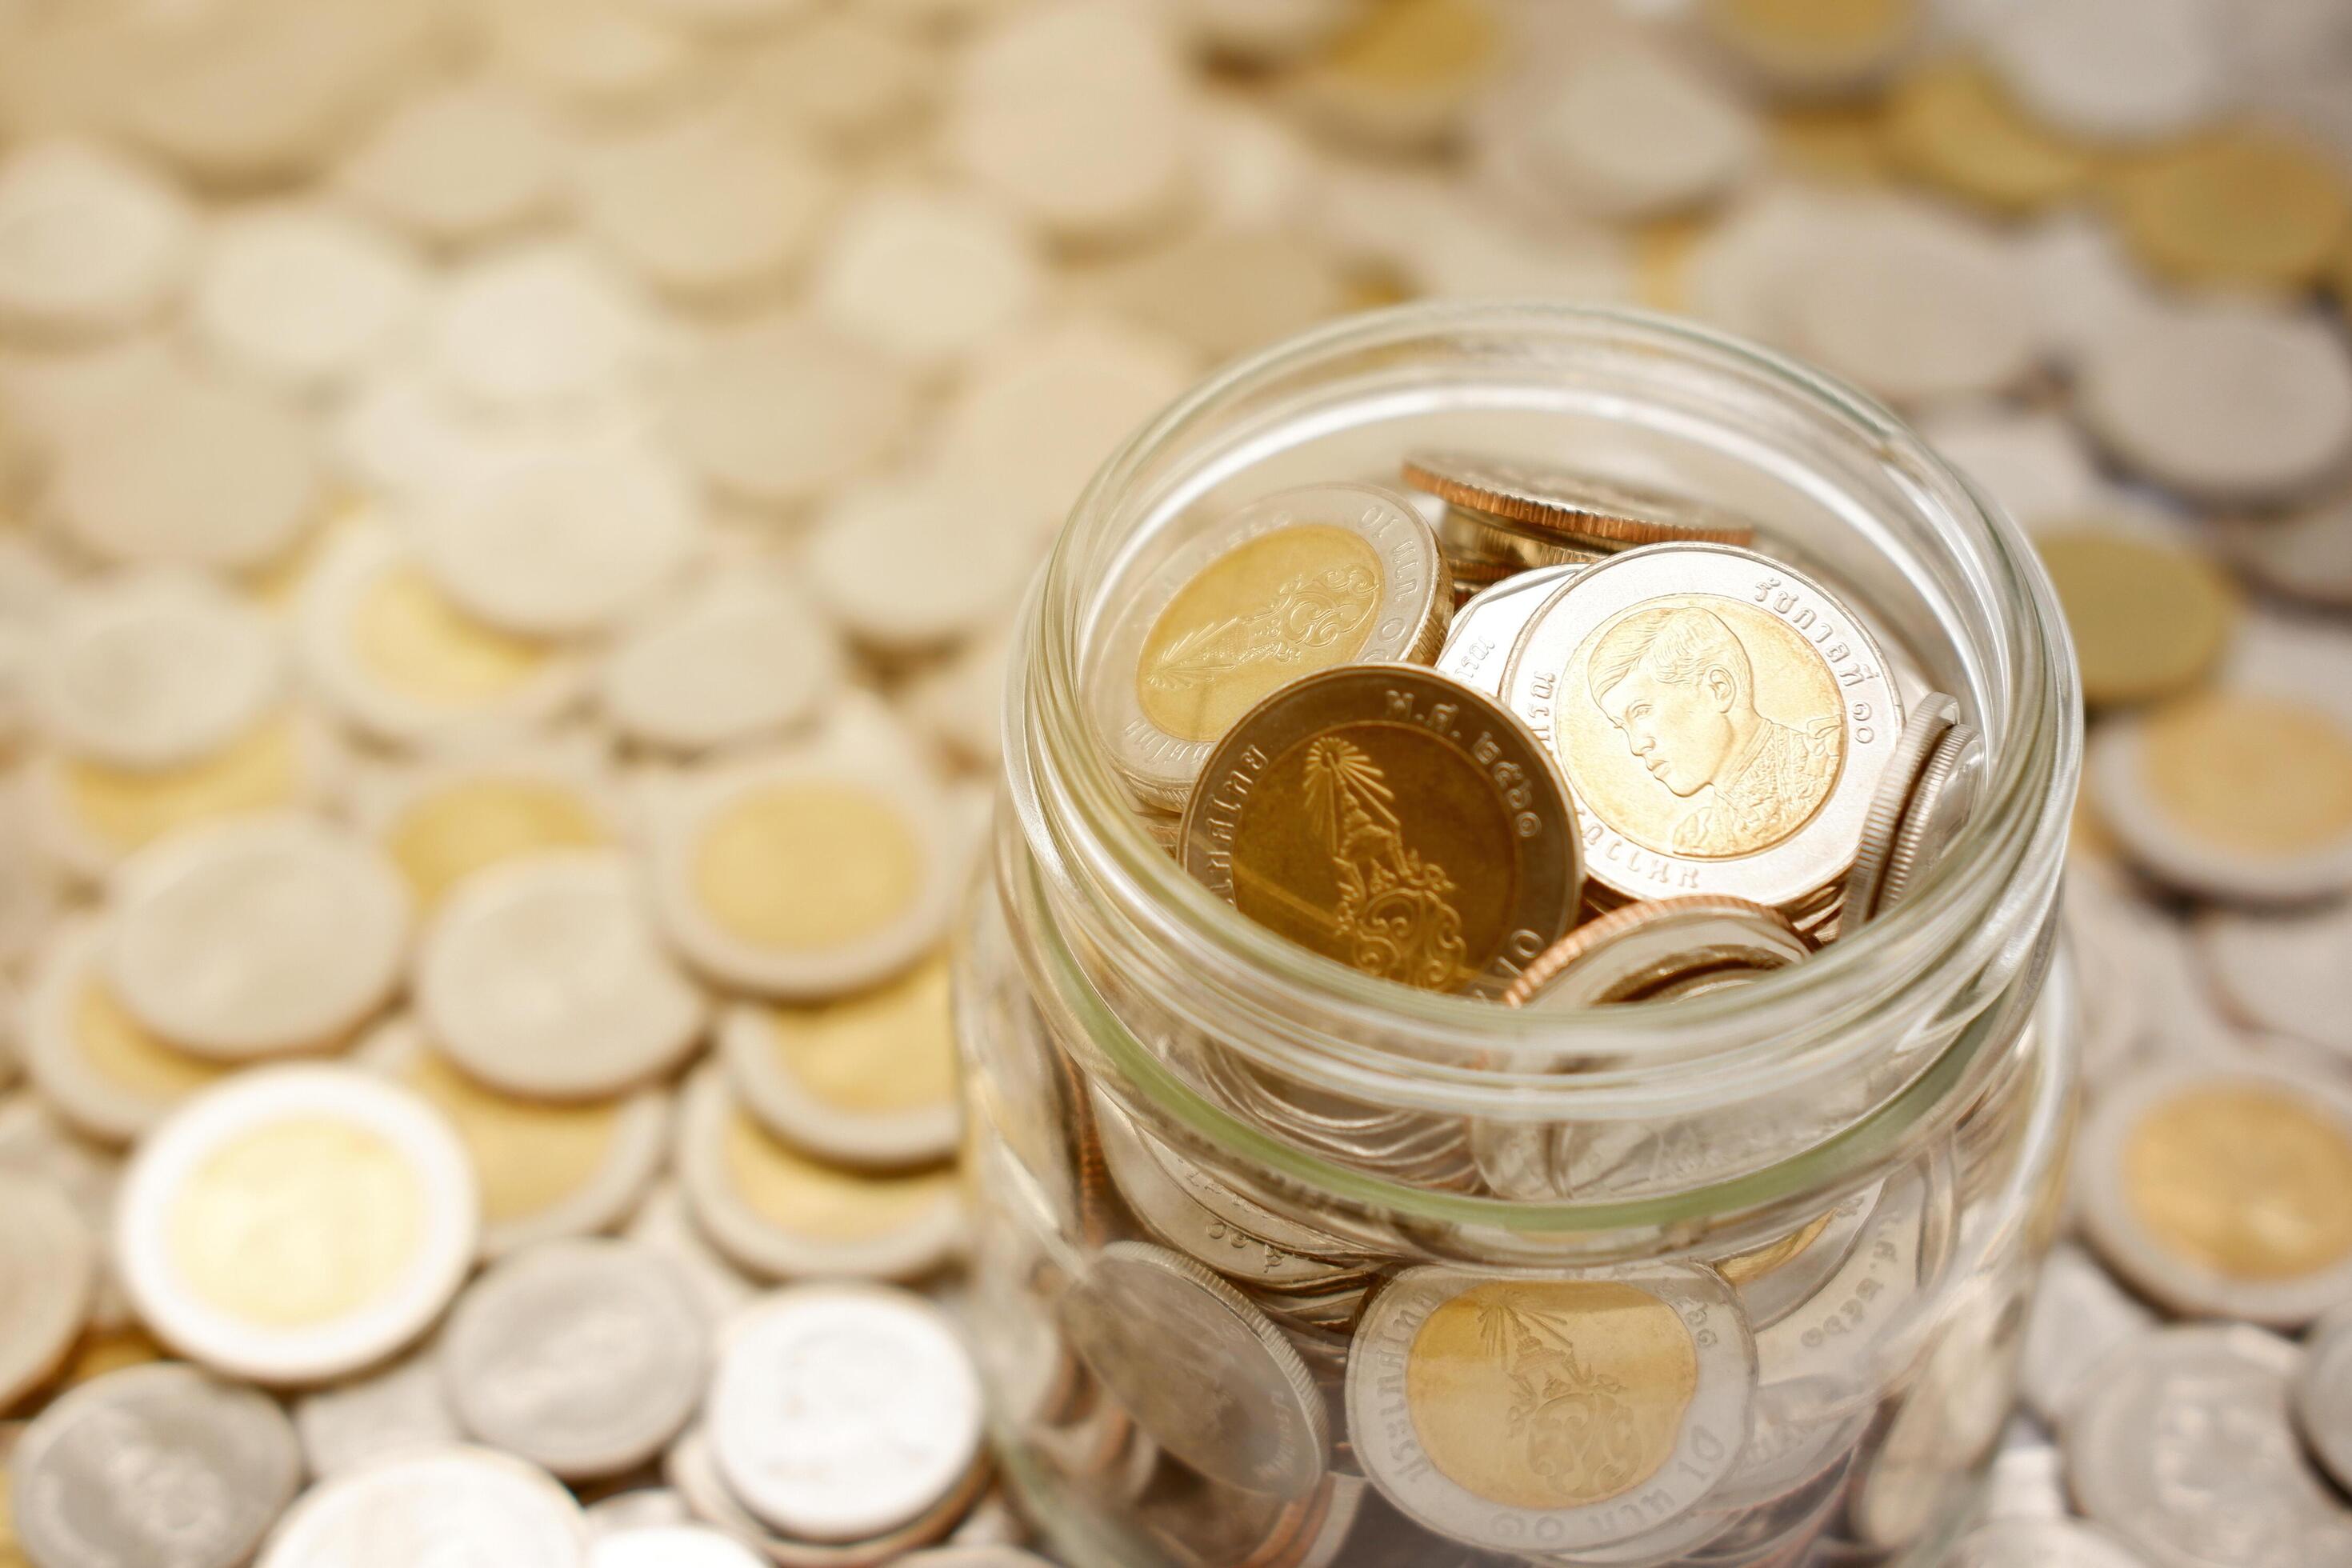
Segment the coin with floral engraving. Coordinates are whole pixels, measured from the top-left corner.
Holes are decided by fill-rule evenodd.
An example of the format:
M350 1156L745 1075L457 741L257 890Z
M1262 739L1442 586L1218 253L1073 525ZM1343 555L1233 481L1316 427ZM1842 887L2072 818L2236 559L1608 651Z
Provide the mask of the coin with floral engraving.
M1215 748L1187 805L1180 853L1187 872L1266 928L1359 971L1423 989L1494 996L1572 923L1582 882L1581 858L1560 773L1524 727L1485 695L1425 668L1361 664L1325 671L1285 686L1241 719Z
M1150 569L1110 637L1093 678L1095 714L1115 764L1145 800L1166 808L1180 807L1219 742L1248 710L1292 680L1339 665L1425 660L1434 655L1451 613L1450 584L1435 535L1410 500L1380 486L1341 483L1303 486L1265 496L1185 542Z
M1870 631L1839 599L1781 563L1751 552L1714 545L1671 544L1628 552L1584 570L1547 604L1523 635L1503 680L1503 702L1559 761L1576 803L1587 874L1616 894L1645 900L1683 893L1723 893L1766 904L1792 903L1843 876L1854 860L1878 781L1893 763L1905 720L1902 698Z

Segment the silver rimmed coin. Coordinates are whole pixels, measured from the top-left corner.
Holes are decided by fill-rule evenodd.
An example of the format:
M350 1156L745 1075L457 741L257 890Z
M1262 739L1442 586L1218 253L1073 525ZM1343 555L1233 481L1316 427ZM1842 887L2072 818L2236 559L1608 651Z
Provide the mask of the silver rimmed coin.
M1550 595L1589 563L1579 563L1514 573L1475 595L1455 612L1433 668L1442 673L1490 696L1498 696L1506 665L1524 629Z
M1463 1119L1355 1100L1273 1074L1222 1047L1211 1045L1197 1052L1193 1064L1205 1087L1225 1105L1335 1162L1433 1190L1459 1190L1478 1181Z
M2294 1384L2294 1415L2306 1445L2324 1470L2341 1488L2352 1493L2352 1309L2341 1309L2322 1322L2306 1341L2306 1370Z
M1893 755L1883 772L1868 808L1853 860L1845 877L1841 934L1850 933L1866 923L1876 914L1889 857L1931 756L1959 718L1958 700L1946 694L1933 691L1921 698L1906 714Z
M1753 528L1696 502L1663 495L1623 481L1610 480L1549 464L1454 451L1425 450L1408 455L1402 467L1405 482L1460 508L1572 542L1591 542L1606 550L1679 541L1745 546L1753 541Z
M1887 858L1873 915L1885 913L1906 900L1927 871L1939 862L1973 815L1983 787L1986 755L1981 733L1973 726L1959 722L1945 732L1918 774L1902 822Z
M1559 772L1525 728L1487 697L1433 671L1402 665L1354 665L1323 671L1290 683L1244 715L1216 746L1185 809L1181 860L1187 871L1257 923L1338 963L1416 988L1494 996L1572 923L1583 879L1574 817Z
M1345 1398L1351 1436L1369 1479L1407 1517L1465 1543L1518 1552L1564 1553L1610 1546L1657 1529L1699 1504L1738 1460L1757 1380L1754 1348L1729 1288L1714 1271L1686 1264L1566 1279L1486 1276L1439 1266L1400 1273L1368 1306L1349 1355Z
M1506 1005L1549 1012L1678 997L1760 975L1805 959L1811 950L1789 921L1776 910L1731 897L1698 895L1632 903L1587 921L1529 963L1502 995Z
M47 1183L0 1169L0 1409L10 1405L49 1375L68 1353L89 1312L99 1272L100 1251L89 1226L62 1192Z
M1077 1352L1116 1401L1160 1447L1213 1480L1257 1494L1296 1498L1310 1492L1326 1472L1328 1425L1322 1394L1281 1331L1215 1272L1191 1258L1151 1244L1117 1241L1096 1255L1060 1304L1064 1328ZM1186 1369L1181 1378L1168 1375L1175 1365Z
M1843 878L1853 861L1878 784L1894 760L1905 717L1900 695L1871 634L1842 602L1785 565L1755 552L1716 545L1670 544L1627 552L1588 568L1558 590L1526 629L1506 671L1501 700L1561 763L1576 807L1588 875L1629 899L1717 892L1771 905L1792 903Z
M1991 1522L1970 1532L1955 1544L1946 1568L2146 1568L2145 1561L2102 1531L2078 1521L2063 1519L2011 1519Z
M58 1568L236 1568L246 1562L296 1491L302 1460L291 1425L274 1401L252 1390L212 1379L186 1366L163 1363L128 1368L76 1388L48 1406L28 1425L8 1466L11 1500L18 1541L33 1563Z
M1937 1338L1854 1482L1847 1505L1848 1530L1873 1547L1895 1551L1920 1541L1942 1515L1949 1500L1991 1458L2012 1405L2015 1370L2026 1322L2026 1279L2014 1273L1978 1277L1944 1305Z
M460 1441L460 1432L445 1391L441 1367L428 1352L420 1352L362 1377L308 1393L293 1405L292 1415L309 1473L322 1480L407 1450L442 1447Z
M430 1563L446 1568L587 1568L590 1535L580 1508L567 1490L542 1471L519 1459L476 1447L452 1446L394 1457L321 1483L307 1492L272 1532L257 1568L372 1568L380 1563Z
M976 1469L965 1484L908 1523L880 1536L848 1543L817 1542L776 1531L749 1512L730 1489L717 1468L709 1434L698 1424L673 1444L662 1460L663 1478L684 1500L694 1517L754 1546L772 1568L877 1568L899 1559L902 1554L941 1539L969 1508L986 1479L985 1468Z
M1247 1286L1277 1290L1312 1290L1363 1279L1370 1262L1348 1244L1277 1214L1223 1183L1140 1128L1098 1089L1095 1093L1095 1123L1110 1175L1139 1220L1159 1239Z
M1114 763L1144 800L1167 809L1180 809L1217 743L1242 716L1280 688L1301 676L1344 664L1426 660L1435 654L1451 612L1451 591L1436 535L1409 500L1378 486L1335 482L1278 491L1240 509L1154 564L1109 639L1093 676L1095 712Z
M2284 1328L2296 1328L2352 1296L2352 1093L2321 1072L2294 1070L2278 1059L2247 1059L2150 1064L2108 1082L2085 1120L2076 1152L2075 1176L2083 1226L2098 1252L2140 1291L2181 1314L2222 1316Z
M938 1307L908 1292L877 1286L801 1285L764 1297L726 1325L706 1407L712 1460L730 1491L771 1529L810 1542L840 1543L883 1536L925 1516L971 1482L982 1464L982 1395L978 1374L959 1332Z
M2051 1425L2062 1424L2094 1383L2097 1370L2113 1352L2156 1328L2156 1315L2123 1290L2099 1264L2074 1244L2061 1241L2045 1259L2029 1317L2020 1370L2020 1392L2026 1406Z
M2292 1342L2243 1324L2169 1328L2139 1340L2115 1356L2062 1434L2072 1492L2079 1508L2158 1568L2265 1568L2352 1562L2352 1518L2309 1471L2295 1437L2288 1410L2290 1384L2304 1373L2304 1353Z
M441 1360L450 1405L474 1437L539 1464L559 1478L583 1479L616 1474L649 1460L687 1425L703 1394L709 1339L701 1309L674 1264L649 1247L625 1241L586 1239L541 1243L499 1262L461 1298L442 1337Z

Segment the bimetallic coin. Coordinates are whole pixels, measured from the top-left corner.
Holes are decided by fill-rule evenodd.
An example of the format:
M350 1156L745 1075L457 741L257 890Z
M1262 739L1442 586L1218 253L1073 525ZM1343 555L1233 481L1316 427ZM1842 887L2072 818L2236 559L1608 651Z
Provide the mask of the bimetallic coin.
M473 1437L532 1461L568 1480L617 1474L649 1460L688 1423L701 1397L707 1356L705 1322L698 1305L673 1265L651 1249L630 1242L599 1239L549 1242L516 1254L488 1271L457 1303L442 1339L441 1358L450 1405Z
M85 1323L98 1276L99 1249L90 1229L64 1194L50 1184L6 1171L0 1173L0 1410L11 1405L56 1370Z
M2352 1519L2311 1474L2299 1450L2288 1411L2290 1384L2303 1373L2303 1354L2294 1344L2255 1328L2236 1325L2174 1327L2148 1335L2117 1354L2062 1433L2070 1484L2077 1506L2158 1568L2266 1568L2352 1561Z
M142 1143L123 1178L115 1236L117 1268L142 1318L160 1337L194 1359L253 1382L301 1383L336 1377L386 1356L414 1340L444 1310L474 1258L478 1199L469 1162L449 1124L422 1100L362 1070L335 1067L283 1067L239 1075L188 1102Z
M1842 878L1854 860L1874 793L1893 761L1905 718L1900 695L1868 630L1838 601L1784 565L1744 550L1678 543L1632 551L1585 570L1559 591L1525 631L1504 678L1503 702L1560 762L1576 805L1588 875L1627 898L1716 892L1775 905L1795 901Z
M1973 814L1984 782L1985 752L1981 733L1973 726L1960 722L1945 732L1915 781L1911 795L1883 873L1874 913L1884 914L1908 898L1919 881L1944 856Z
M2306 1363L2304 1373L2294 1384L2294 1414L2307 1447L2337 1487L2352 1492L2352 1310L2340 1309L2320 1323L2306 1342Z
M1299 677L1345 664L1425 661L1434 654L1452 609L1444 561L1431 528L1405 498L1370 484L1326 484L1279 491L1244 508L1151 568L1150 585L1129 605L1097 670L1095 707L1113 762L1146 802L1179 809L1222 739L1247 711Z
M1323 1395L1283 1332L1213 1271L1191 1258L1146 1243L1121 1241L1098 1252L1061 1301L1061 1321L1076 1352L1121 1406L1160 1447L1213 1480L1256 1494L1292 1498L1307 1494L1325 1475L1329 1432ZM1169 1377L1171 1365L1187 1369L1183 1378Z
M797 1286L767 1297L728 1325L707 1405L712 1456L730 1489L770 1527L813 1542L853 1542L883 1535L927 1514L967 1484L982 1462L982 1393L977 1373L960 1336L940 1310L919 1297L882 1287Z
M1396 1277L1370 1303L1354 1338L1345 1390L1349 1426L1369 1479L1404 1514L1460 1542L1505 1551L1567 1553L1626 1542L1697 1506L1738 1458L1756 1380L1755 1349L1727 1284L1702 1267L1668 1266L1570 1279L1485 1277L1448 1268L1413 1268ZM1574 1399L1552 1396L1562 1386L1579 1391Z
M158 1038L122 1008L100 970L103 929L94 921L74 920L53 931L38 961L24 1005L22 1047L26 1071L56 1109L87 1135L107 1143L125 1143L151 1129L180 1103L232 1070L231 1065L190 1055Z
M126 1369L83 1385L58 1398L27 1426L7 1468L16 1528L26 1556L41 1568L239 1568L291 1498L301 1477L301 1457L288 1419L272 1401L253 1391L214 1380L186 1366L160 1364Z
M1513 573L1474 596L1455 612L1434 667L1439 672L1489 696L1498 696L1505 668L1520 635L1555 589L1582 570L1585 563L1570 563Z
M1644 491L1639 487L1540 463L1449 451L1420 451L1407 456L1402 471L1406 482L1469 512L1484 514L1573 542L1593 542L1604 549L1680 541L1744 546L1754 539L1752 527L1716 513L1699 503Z
M1802 960L1811 951L1790 921L1777 910L1735 898L1701 895L1632 903L1586 922L1532 961L1503 994L1504 1005L1549 1012L1677 997L1759 975Z
M454 1446L391 1458L321 1483L306 1494L273 1531L256 1568L371 1568L379 1563L433 1563L437 1568L587 1568L590 1535L576 1501L551 1477L520 1460L482 1448Z
M1853 862L1846 876L1840 931L1844 935L1869 922L1876 912L1888 859L1925 768L1941 741L1958 721L1958 703L1946 693L1929 693L1906 713L1892 758L1882 774L1865 816Z
M2146 1562L2101 1530L2070 1520L2011 1520L1998 1521L1970 1532L1955 1544L1946 1568L2146 1568Z
M2084 1122L2075 1165L2083 1225L2100 1253L2140 1290L2180 1314L2221 1316L2293 1329L2352 1296L2352 1093L2321 1074L2247 1059L2148 1066L2105 1087Z
M1182 836L1185 869L1255 921L1311 950L1360 971L1419 988L1493 996L1571 924L1583 878L1572 816L1559 772L1520 724L1486 696L1428 670L1381 665L1330 669L1285 687L1237 722L1215 749L1187 806Z

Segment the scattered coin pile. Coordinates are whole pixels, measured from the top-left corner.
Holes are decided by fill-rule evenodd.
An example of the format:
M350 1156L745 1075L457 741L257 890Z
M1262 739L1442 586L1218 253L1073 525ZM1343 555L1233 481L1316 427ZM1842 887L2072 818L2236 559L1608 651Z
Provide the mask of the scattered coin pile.
M557 1568L869 1563L953 1532L939 1563L1005 1563L955 1342L918 1299L772 1280L924 1276L960 1239L941 938L994 761L1006 618L1050 531L1106 452L1210 363L1352 306L1409 296L1548 295L1673 307L1816 359L1898 403L2038 537L2074 620L2098 732L2070 917L2093 1005L2083 1226L2102 1259L2167 1310L2294 1328L2339 1295L2343 1055L2352 778L2341 626L2279 605L2352 603L2352 361L2312 289L2352 290L2343 194L2352 23L2327 0L1602 4L1589 0L484 0L0 4L0 960L23 1005L0 1088L0 1563L442 1562ZM2342 1334L2149 1329L2086 1254L2062 1253L2027 1363L2036 1412L2107 1342L2129 1343L2066 1438L2073 1498L2154 1563L2327 1561L2300 1452L2344 1475ZM1587 553L1501 512L1444 524L1459 587L1513 586L1462 616L1442 668L1499 695L1502 648ZM1264 1520L1220 1514L1169 1466L1148 1494L1179 1556L1282 1563L1380 1560L1355 1488ZM2064 1524L2046 1437L2020 1429L1974 1568L2101 1550ZM1264 1247L1300 1317L1340 1320L1365 1268L1282 1251L1279 1216L1232 1208L1219 1234ZM1300 1126L1440 1185L1475 1174L1413 1127ZM1877 871L1880 908L1931 858L1937 816ZM1106 1466L1154 1460L1106 1418L1073 1428ZM1451 600L1435 595L1394 657L1428 657ZM810 1374L803 1347L848 1321L856 1337ZM1792 903L1809 942L1831 910Z

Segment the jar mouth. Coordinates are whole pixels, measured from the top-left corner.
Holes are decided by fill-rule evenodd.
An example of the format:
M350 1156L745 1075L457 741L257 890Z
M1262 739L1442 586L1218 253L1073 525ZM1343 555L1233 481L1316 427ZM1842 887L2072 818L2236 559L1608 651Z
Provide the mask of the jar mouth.
M1333 1089L1363 1093L1408 1077L1418 1098L1474 1114L1542 1115L1570 1093L1588 1110L1619 1098L1654 1112L1677 1100L1719 1106L1748 1087L1782 1089L1800 1066L1825 1071L1888 1043L1885 1029L1859 1026L1905 999L1915 1036L1952 1016L1961 992L1982 999L2023 964L2055 889L2083 744L2079 686L2053 586L2021 530L1885 407L1860 391L1775 353L1674 318L1629 310L1544 304L1404 306L1330 324L1230 366L1172 405L1110 458L1079 500L1032 601L1013 678L1006 761L1020 825L1057 896L1080 899L1142 942L1182 947L1188 960L1173 1008L1209 1034ZM1976 813L1902 906L1806 960L1736 988L1669 1005L1544 1015L1396 984L1302 949L1212 895L1153 840L1095 732L1085 684L1083 633L1148 508L1139 496L1152 469L1268 389L1304 384L1320 369L1382 359L1417 345L1525 343L1524 363L1558 364L1582 348L1639 353L1792 400L1814 424L1887 471L1938 538L1945 590L1962 595L1990 629L1975 651L1980 686L1962 700L1987 742L1984 785ZM1265 433L1225 442L1213 478L1229 478L1276 447ZM1205 462L1187 494L1207 488Z

